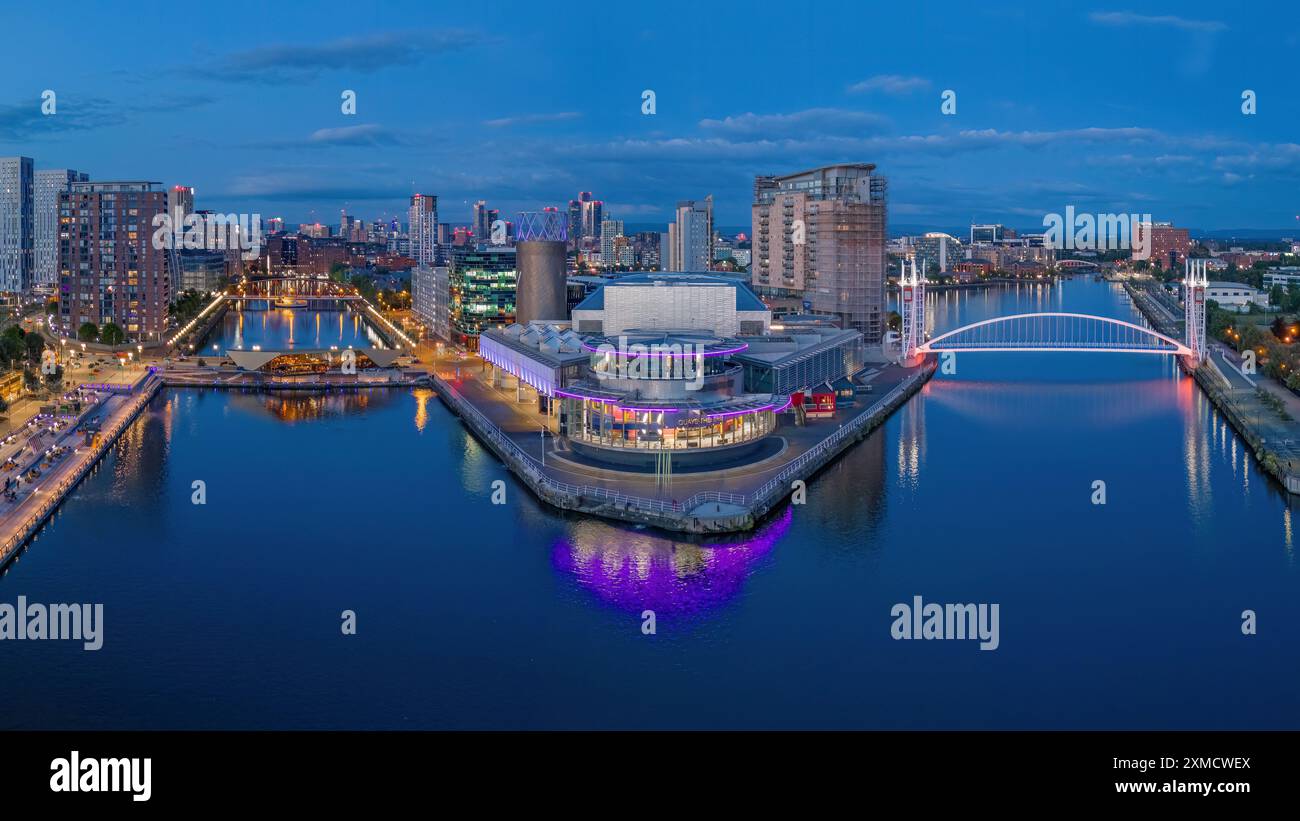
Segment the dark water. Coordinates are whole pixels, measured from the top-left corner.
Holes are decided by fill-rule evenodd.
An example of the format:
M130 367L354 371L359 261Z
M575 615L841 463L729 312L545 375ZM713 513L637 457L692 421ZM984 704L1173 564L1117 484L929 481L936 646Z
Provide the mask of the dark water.
M388 347L361 314L348 311L310 311L303 309L278 309L274 310L229 310L222 319L222 323L203 343L203 353L214 353L228 349L252 349L255 345L265 350L316 349L356 347Z
M1300 727L1300 589L1288 503L1188 379L1159 357L1089 354L961 354L956 375L943 376L810 485L807 505L782 508L750 538L698 543L542 508L426 391L312 398L180 390L164 393L0 583L0 600L104 602L107 638L98 653L71 642L0 642L7 690L0 723L13 727ZM1131 317L1121 291L1083 279L1058 286L931 295L939 329L998 313L1061 309ZM1000 648L985 652L969 641L894 641L890 608L916 595L930 602L999 603ZM356 610L358 635L340 635L340 612ZM508 505L491 505L491 481L506 479ZM1242 636L1240 613L1256 610L1259 635ZM207 505L191 505L192 481L206 481ZM657 613L657 635L641 634L641 612ZM1107 482L1107 504L1091 504L1093 481Z

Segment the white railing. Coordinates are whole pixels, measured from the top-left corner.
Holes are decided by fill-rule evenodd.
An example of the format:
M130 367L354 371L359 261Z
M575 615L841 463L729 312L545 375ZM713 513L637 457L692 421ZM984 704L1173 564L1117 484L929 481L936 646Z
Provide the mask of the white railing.
M12 554L33 535L35 530L62 502L67 492L78 483L112 445L123 429L132 422L140 410L152 397L155 387L161 381L150 382L148 378L142 383L142 392L118 419L106 430L101 431L102 437L98 446L93 447L89 456L71 475L65 477L42 494L39 504L22 519L11 536L0 544L0 566L9 560ZM9 515L16 515L36 497L34 493L19 503ZM95 405L83 411L82 420L99 405ZM6 527L13 526L5 522Z
M511 456L519 468L532 482L560 493L605 501L619 507L663 513L689 512L702 504L712 502L746 507L757 506L767 501L774 494L780 496L790 489L788 482L808 466L838 447L847 437L854 436L874 419L881 408L887 407L906 393L925 373L919 371L897 386L874 405L876 409L862 413L793 461L774 477L749 495L711 491L697 492L683 502L675 503L623 493L589 485L576 485L559 481L547 475L541 463L525 451L468 401L435 375L439 388L459 411L472 417L479 423L476 430Z

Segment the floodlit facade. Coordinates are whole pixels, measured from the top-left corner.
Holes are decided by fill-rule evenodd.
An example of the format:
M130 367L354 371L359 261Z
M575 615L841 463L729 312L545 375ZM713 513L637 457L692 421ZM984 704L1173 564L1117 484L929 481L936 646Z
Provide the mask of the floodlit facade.
M729 359L748 347L745 341L697 333L668 331L621 334L616 337L587 337L582 346L591 354L585 377L554 392L559 398L559 430L576 453L596 462L646 467L667 454L678 465L712 465L746 459L761 451L763 441L776 429L778 414L790 405L789 396L745 392L742 367Z
M619 277L588 296L572 311L572 319L577 332L612 335L633 329L687 329L729 336L763 334L771 323L771 312L743 281L718 274L701 273L643 272Z

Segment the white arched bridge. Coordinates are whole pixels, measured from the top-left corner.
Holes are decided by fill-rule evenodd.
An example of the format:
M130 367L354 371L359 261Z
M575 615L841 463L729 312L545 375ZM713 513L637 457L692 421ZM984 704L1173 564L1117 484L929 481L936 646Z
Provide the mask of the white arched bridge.
M1041 312L997 317L966 325L930 339L916 346L916 354L951 352L1005 352L1020 351L1140 353L1176 356L1194 356L1194 351L1184 343L1146 327L1118 319L1076 313L1054 312Z

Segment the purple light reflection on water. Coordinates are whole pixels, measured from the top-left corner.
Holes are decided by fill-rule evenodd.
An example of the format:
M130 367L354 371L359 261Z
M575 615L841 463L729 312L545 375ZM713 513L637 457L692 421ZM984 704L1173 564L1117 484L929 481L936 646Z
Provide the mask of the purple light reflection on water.
M674 541L672 537L655 533L618 530L619 542L611 541L610 526L600 525L591 531L592 544L585 544L581 534L556 541L551 558L556 569L574 575L579 583L609 605L639 615L644 609L654 610L657 617L698 615L719 607L736 597L755 566L787 532L794 517L790 506L752 536L742 541L704 545Z

